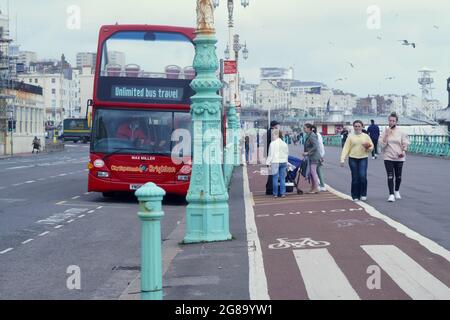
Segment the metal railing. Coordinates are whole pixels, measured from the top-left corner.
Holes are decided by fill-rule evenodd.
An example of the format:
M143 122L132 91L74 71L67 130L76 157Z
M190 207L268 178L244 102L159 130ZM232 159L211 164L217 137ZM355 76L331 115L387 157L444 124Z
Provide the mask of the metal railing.
M410 144L408 148L408 152L411 153L427 155L439 157L450 157L450 135L409 135ZM342 137L339 135L334 135L332 136L323 136L324 144L328 146L341 146Z

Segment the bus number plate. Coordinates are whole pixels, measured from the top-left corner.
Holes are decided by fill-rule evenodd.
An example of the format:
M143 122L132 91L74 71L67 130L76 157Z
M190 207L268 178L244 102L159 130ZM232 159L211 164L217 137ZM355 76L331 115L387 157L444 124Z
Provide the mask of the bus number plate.
M144 185L132 184L130 186L130 190L137 190Z

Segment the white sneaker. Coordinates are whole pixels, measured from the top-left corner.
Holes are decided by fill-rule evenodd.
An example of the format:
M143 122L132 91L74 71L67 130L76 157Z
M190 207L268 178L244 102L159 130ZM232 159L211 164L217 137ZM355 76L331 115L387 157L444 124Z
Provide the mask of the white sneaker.
M395 202L395 196L394 195L390 195L388 199L388 202Z
M361 200L358 199L353 199L353 202L357 202Z
M400 195L399 191L395 191L395 199L399 199L398 200L402 199L401 195Z
M375 158L377 157L372 157L373 160L377 159Z
M361 197L361 201L367 201L367 197Z
M319 187L319 191L324 192L328 191L327 190L326 187Z

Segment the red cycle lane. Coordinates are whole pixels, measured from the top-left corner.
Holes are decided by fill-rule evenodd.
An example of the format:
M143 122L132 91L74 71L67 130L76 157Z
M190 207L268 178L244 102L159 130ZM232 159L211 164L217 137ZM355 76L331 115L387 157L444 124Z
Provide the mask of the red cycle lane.
M259 173L260 166L248 166L249 185L253 198L253 209L261 247L268 292L271 299L284 299L288 300L309 299L450 299L450 264L447 257L432 253L418 242L399 232L384 221L372 216L358 204L329 192L299 195L294 192L288 194L286 198L275 198L265 195L265 185L267 177ZM307 191L306 181L301 181L302 189Z

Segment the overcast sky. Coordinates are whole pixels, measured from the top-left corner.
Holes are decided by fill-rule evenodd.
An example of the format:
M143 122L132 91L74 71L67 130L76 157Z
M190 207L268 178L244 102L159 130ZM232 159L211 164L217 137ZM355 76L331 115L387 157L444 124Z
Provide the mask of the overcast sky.
M250 0L250 6L245 9L240 6L240 0L235 0L235 17L236 31L247 44L250 52L249 60L240 62L241 73L248 82L259 83L259 67L294 67L296 79L325 82L328 86L363 96L379 93L420 94L417 71L424 66L436 70L434 96L447 106L446 80L450 75L450 0L444 0L264 0ZM18 18L17 37L22 50L36 51L39 58L59 58L62 52L74 65L76 53L82 51L95 51L99 27L103 24L126 23L195 26L195 0L39 0L13 0L10 4L12 35L16 35L16 14ZM221 59L228 37L226 0L221 0L220 6L216 11L216 26L218 41L218 54ZM67 28L68 13L67 8L76 4L81 10L81 27L78 31ZM376 28L375 11L366 12L371 5L376 5L381 11L380 29L369 29L367 23ZM406 39L417 44L416 48L400 45L399 39ZM6 0L0 0L1 10L6 13ZM348 78L348 80L336 82L337 78ZM384 80L389 77L396 77L391 80Z

